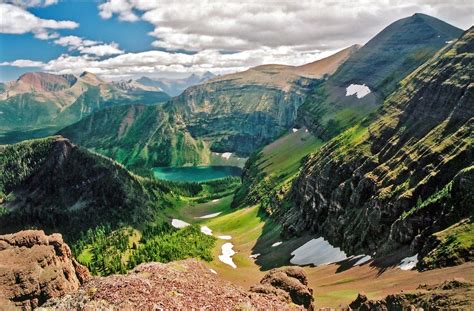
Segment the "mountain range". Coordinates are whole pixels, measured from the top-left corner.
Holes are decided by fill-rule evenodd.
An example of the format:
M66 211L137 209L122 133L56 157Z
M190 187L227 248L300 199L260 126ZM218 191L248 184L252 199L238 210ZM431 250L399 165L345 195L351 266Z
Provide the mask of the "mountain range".
M268 64L221 76L192 76L181 81L146 79L107 82L88 72L78 76L31 72L0 87L0 127L5 139L57 135L0 146L0 234L33 228L62 233L77 260L100 278L81 286L87 292L100 287L99 293L83 295L74 279L75 292L70 297L48 301L47 306L76 306L83 300L92 306L102 298L115 307L111 288L134 282L133 288L141 288L142 282L162 282L154 270L170 276L190 266L205 278L215 275L246 286L254 285L250 292L313 308L311 287L315 288L316 303L343 306L355 299L353 286L369 289L370 300L361 294L351 305L372 310L389 306L397 309L412 306L463 306L473 304L472 284L455 281L443 285L418 287L421 293L385 297L393 283L413 291L425 277L428 281L448 280L443 271L469 275L474 257L473 235L474 175L474 27L464 31L428 15L416 14L392 23L362 46L352 45L326 58L299 66ZM175 168L239 163L246 158L241 177L191 183L156 180L151 170L158 167ZM337 261L310 262L302 269L270 270L283 265L295 264L300 249L305 250L304 259L338 253ZM142 264L151 261L169 262L193 257L203 260L199 265L191 261L175 265ZM434 302L442 291L447 302ZM106 276L133 270L128 276ZM14 240L14 236L0 237L0 242ZM448 291L462 292L461 298ZM326 295L322 303L316 297Z

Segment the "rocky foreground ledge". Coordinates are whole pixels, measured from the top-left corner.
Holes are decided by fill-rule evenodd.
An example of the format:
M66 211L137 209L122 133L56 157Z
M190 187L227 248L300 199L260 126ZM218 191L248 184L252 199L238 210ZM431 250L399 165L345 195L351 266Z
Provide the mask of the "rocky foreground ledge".
M302 269L298 267L289 267L270 270L260 283L249 291L223 280L199 261L192 259L165 264L159 263L149 263L140 265L126 275L115 275L107 277L90 277L88 270L74 259L69 248L63 241L61 235L55 234L48 236L42 231L27 230L12 234L0 236L0 310L158 310L180 309L184 310L199 309L222 310L301 310L313 308L312 290L307 286L307 278Z
M0 310L13 310L17 309L30 310L42 304L51 298L58 297L77 290L89 277L89 271L74 259L68 246L63 241L61 234L53 234L48 236L42 231L27 230L12 234L0 236Z

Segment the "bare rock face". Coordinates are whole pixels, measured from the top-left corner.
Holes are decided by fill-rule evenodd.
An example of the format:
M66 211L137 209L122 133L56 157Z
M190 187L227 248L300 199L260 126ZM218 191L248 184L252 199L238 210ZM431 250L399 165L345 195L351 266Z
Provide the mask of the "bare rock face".
M42 304L51 298L60 296L78 289L82 283L89 278L89 271L74 259L68 246L64 243L60 234L53 234L48 236L42 231L27 230L16 233L0 236L0 306L13 310L20 307L24 310L30 310Z
M126 275L117 275L94 278L84 284L79 291L63 297L50 300L38 310L179 310L295 310L302 309L304 307L295 305L288 300L276 295L264 295L260 293L247 291L222 279L213 273L203 264L194 259L183 260L166 264L160 263L148 263L140 265Z
M255 285L251 289L252 292L268 295L274 295L281 298L283 300L290 301L298 305L302 305L306 308L311 310L314 308L313 303L314 299L312 293L312 289L308 287L307 277L303 269L299 267L284 267L270 270L261 281L259 285Z

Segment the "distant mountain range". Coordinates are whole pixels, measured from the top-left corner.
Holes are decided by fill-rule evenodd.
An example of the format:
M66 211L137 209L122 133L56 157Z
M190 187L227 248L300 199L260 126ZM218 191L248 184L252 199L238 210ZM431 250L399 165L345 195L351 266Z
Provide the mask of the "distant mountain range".
M208 71L200 75L192 73L189 77L178 79L160 78L156 78L142 77L136 80L140 84L153 87L158 87L168 94L172 96L176 96L180 94L189 87L202 83L216 76L212 73Z
M40 72L25 73L15 81L3 84L0 90L0 135L13 131L15 133L50 127L57 129L78 121L93 112L109 106L128 104L149 104L162 103L168 100L169 96L157 87L144 86L134 81L115 83L110 83L89 72L85 72L80 75L58 75ZM49 131L54 134L54 129Z
M217 77L198 85L188 88L179 96L174 98L164 106L144 107L112 107L89 116L77 123L63 129L59 133L76 143L111 157L130 167L142 166L151 167L208 164L213 162L211 151L219 153L230 152L245 157L258 148L271 141L292 125L295 119L297 108L303 103L305 95L314 85L335 71L338 66L357 49L357 45L343 50L328 58L298 67L279 65L268 65L256 67L243 72Z

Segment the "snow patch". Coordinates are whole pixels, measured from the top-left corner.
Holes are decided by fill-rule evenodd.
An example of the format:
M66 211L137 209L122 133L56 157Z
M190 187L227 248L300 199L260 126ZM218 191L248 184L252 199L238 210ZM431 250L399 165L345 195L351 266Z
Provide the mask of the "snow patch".
M299 130L296 128L294 128L292 129L293 133L297 132Z
M200 231L204 234L212 236L212 231L209 227L205 226L201 226L201 227Z
M282 244L284 242L278 241L280 242L276 242L272 244L272 247L276 247Z
M221 235L216 237L220 238L218 239L226 240L230 240L233 238L229 235Z
M171 225L176 228L183 228L189 226L190 224L181 220L177 219L172 219Z
M201 219L205 219L212 218L216 217L222 213L223 212L216 212L218 213L214 213L198 217L195 218Z
M216 274L218 273L213 269L209 269L211 273Z
M210 202L218 202L219 200L220 199L215 199Z
M410 270L414 268L418 262L418 258L417 260L418 254L415 254L414 256L403 258L405 259L402 259L398 267L402 270Z
M228 265L229 265L235 269L237 267L233 261L232 256L237 253L234 251L233 250L233 244L231 243L224 243L221 248L222 253L223 254L218 256L219 260L224 263Z
M346 96L350 96L356 94L357 98L360 99L371 93L371 91L364 83L363 85L357 84L350 84L346 89Z
M248 257L255 259L261 255L260 253L256 253L258 254L253 254Z
M338 262L347 258L346 254L339 248L334 247L328 242L324 238L320 237L321 238L313 239L311 240L295 250L290 254L295 256L290 260L290 263L298 265L308 265L306 264L323 265Z
M228 152L224 152L226 153L222 153L221 157L227 160L229 160L229 159L232 155L232 153Z

